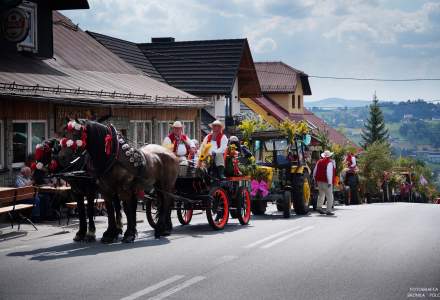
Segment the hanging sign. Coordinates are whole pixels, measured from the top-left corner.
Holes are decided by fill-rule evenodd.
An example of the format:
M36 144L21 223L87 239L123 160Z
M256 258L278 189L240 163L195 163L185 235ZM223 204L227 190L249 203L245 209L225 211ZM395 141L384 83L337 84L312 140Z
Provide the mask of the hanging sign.
M2 23L2 32L5 39L10 42L17 43L22 42L27 37L29 30L29 22L27 13L23 9L19 8L12 8L6 12L3 16Z

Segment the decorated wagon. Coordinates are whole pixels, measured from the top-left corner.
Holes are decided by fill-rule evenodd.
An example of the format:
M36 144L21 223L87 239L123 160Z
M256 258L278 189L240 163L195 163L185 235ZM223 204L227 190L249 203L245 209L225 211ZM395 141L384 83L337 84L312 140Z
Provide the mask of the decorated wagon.
M197 164L192 163L179 165L179 174L176 181L174 194L172 195L174 202L172 209L176 210L179 222L183 225L187 225L191 222L194 210L205 211L208 222L215 230L222 230L228 222L230 216L239 220L240 224L245 225L249 223L251 216L251 199L249 189L250 177L232 172L226 172L227 177L223 179L219 178L209 155L209 146L202 146L201 153ZM154 228L157 226L158 214L158 198L153 194L146 194L146 213L149 224ZM226 159L226 164L231 160Z

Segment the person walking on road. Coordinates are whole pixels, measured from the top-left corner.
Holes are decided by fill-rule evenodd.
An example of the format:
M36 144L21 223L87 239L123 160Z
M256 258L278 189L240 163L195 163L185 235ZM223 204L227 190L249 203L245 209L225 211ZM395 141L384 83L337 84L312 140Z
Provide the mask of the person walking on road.
M313 174L314 179L318 186L319 193L317 206L317 210L320 214L333 215L332 209L334 200L333 197L333 179L335 175L335 168L334 164L331 159L333 153L326 149L321 155L322 158L318 161L314 169ZM322 208L325 197L327 200L326 211L324 212Z

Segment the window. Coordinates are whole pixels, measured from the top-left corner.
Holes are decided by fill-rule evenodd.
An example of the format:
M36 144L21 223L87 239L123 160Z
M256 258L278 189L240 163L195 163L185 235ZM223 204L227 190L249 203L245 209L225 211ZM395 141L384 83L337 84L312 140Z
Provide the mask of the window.
M292 107L294 110L295 106L295 96L293 93L292 98L292 102L291 100L292 104Z
M0 120L0 169L3 169L4 167L4 147L5 149L4 142L4 129L3 122L4 121Z
M159 124L159 141L160 145L163 141L169 134L170 133L172 124L175 121L160 121ZM195 138L195 122L193 121L181 121L182 125L184 126L183 131L185 135L192 139Z
M160 121L159 124L159 139L158 143L161 144L165 138L165 137L169 135L170 127L171 127L170 122L166 121Z
M184 134L188 136L189 138L194 139L195 137L195 122L193 121L183 121L184 130Z
M35 152L35 148L37 144L42 143L47 137L47 126L46 121L13 121L13 143L12 147L13 153L13 167L18 167L22 166L27 159L29 154Z
M301 109L301 95L298 95L298 101L297 99L298 102L298 106L297 104L298 109Z
M146 144L152 143L152 125L151 121L131 121L130 124L130 131L132 135L132 139L134 144L138 147L144 146Z

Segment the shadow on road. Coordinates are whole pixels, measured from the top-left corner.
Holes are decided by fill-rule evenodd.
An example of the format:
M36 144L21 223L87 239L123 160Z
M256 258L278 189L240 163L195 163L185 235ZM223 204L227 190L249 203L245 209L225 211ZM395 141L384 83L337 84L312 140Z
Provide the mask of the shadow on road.
M175 234L177 233L183 235L187 235L196 238L203 238L203 236L222 235L226 233L234 232L240 230L246 230L251 227L252 227L250 223L249 225L233 224L230 223L225 226L223 230L215 230L208 224L196 224L192 225L178 226L174 227L173 232Z
M252 215L251 221L252 220L286 220L286 221L290 220L294 220L303 218L307 218L311 216L310 214L304 215L297 215L293 214L290 218L284 218L282 214L277 212L272 212L274 213L269 213L262 215Z
M147 239L141 239L137 240L133 243L123 243L103 244L99 242L93 243L76 243L72 242L67 244L53 246L27 251L20 251L11 253L6 256L14 257L26 257L30 256L29 260L42 261L46 261L85 256L92 256L101 253L106 253L146 247L152 247L164 245L170 243L169 239L165 238L157 239L149 238Z
M11 240L17 238L24 237L28 235L28 232L26 231L13 231L15 232L10 232L2 234L0 234L0 242L3 241Z

